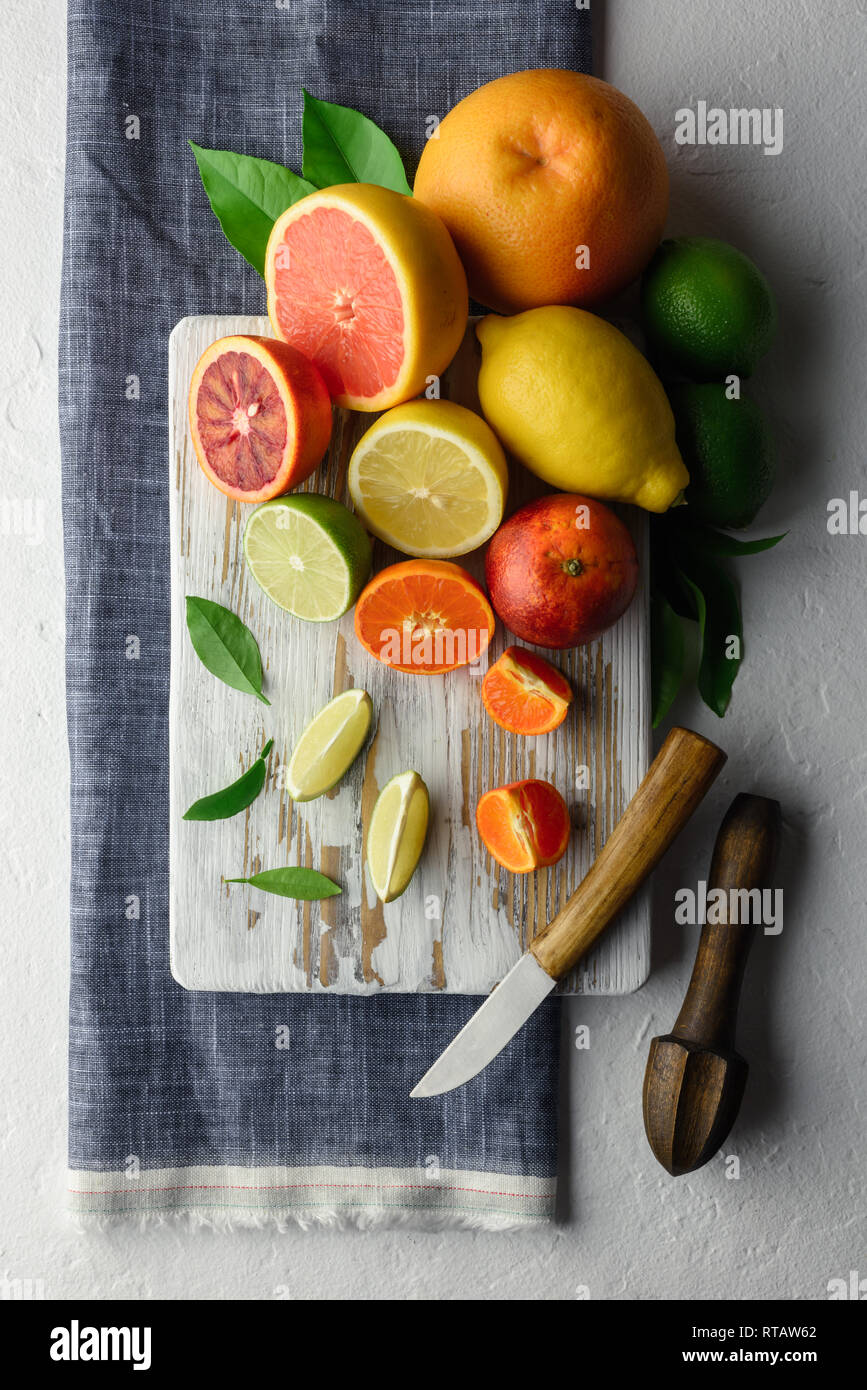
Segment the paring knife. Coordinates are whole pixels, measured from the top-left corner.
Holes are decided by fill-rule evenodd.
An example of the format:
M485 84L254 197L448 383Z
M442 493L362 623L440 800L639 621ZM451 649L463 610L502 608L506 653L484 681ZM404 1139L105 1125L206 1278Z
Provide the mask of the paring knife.
M532 942L526 955L513 967L411 1092L412 1097L423 1098L447 1092L471 1080L496 1057L565 974L581 959L658 862L704 796L727 759L725 753L707 739L678 726L671 731L626 810L589 871L562 910Z

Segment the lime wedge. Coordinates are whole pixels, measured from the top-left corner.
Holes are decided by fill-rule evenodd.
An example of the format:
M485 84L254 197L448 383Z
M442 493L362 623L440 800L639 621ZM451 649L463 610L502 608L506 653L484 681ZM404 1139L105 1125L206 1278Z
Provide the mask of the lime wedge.
M382 902L390 902L405 891L417 866L425 840L429 816L429 794L425 783L415 771L407 771L393 777L380 792L372 812L367 839L367 861L374 889Z
M295 801L307 801L323 795L340 781L360 751L370 727L373 703L365 690L351 689L340 694L323 707L304 729L289 761L286 776L286 785L290 795Z
M337 620L354 604L371 571L371 548L369 538L358 518L338 501L320 495L307 493L277 498L257 508L248 519L244 535L245 558L255 580L275 603L295 616L308 621L324 622Z

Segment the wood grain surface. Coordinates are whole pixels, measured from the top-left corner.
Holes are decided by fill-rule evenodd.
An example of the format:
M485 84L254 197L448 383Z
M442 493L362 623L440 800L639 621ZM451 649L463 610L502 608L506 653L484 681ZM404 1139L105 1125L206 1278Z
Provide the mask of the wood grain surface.
M242 538L249 507L231 502L210 485L197 465L187 427L187 390L198 355L216 338L233 333L270 334L265 318L203 316L181 320L171 336L169 358L172 651L170 718L170 915L172 972L182 985L194 989L272 992L304 990L487 993L564 904L589 868L648 768L650 744L646 518L632 507L620 511L638 545L642 578L636 599L623 619L596 644L550 656L570 680L577 695L565 725L535 740L515 737L494 725L483 710L479 689L486 668L514 638L499 625L488 654L478 665L436 677L392 672L365 653L355 639L351 612L334 625L306 624L281 611L260 592L244 566ZM528 876L512 876L491 860L475 832L474 806L484 790L525 776L548 778L560 788L572 810L575 830L567 853L557 866ZM374 895L363 865L363 833L378 791L389 777L412 766L427 782L432 798L431 828L420 867L404 896L383 908ZM306 721L336 692L361 685L372 695L375 717L368 745L338 789L316 801L296 806L283 788L281 772ZM186 632L183 601L189 593L211 598L238 613L260 641L270 708L219 683L197 660ZM615 926L558 986L563 992L620 994L639 988L649 971L649 899L645 888L626 906ZM184 823L183 812L193 800L230 782L248 766L269 736L274 740L264 792L244 814L224 822ZM343 895L321 903L296 904L241 885L225 886L222 878L293 863L315 866L341 883ZM345 480L353 445L375 417L337 410L329 455L303 488L347 500ZM477 409L478 348L472 328L442 384L442 395ZM507 511L550 489L515 468ZM375 568L405 557L375 542ZM459 561L480 579L484 572L480 552Z

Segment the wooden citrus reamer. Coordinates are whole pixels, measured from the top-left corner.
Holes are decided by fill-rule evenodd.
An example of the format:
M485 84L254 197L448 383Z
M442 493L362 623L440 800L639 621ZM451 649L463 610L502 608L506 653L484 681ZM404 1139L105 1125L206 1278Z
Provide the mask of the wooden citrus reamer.
M738 1005L745 964L756 929L753 924L720 922L703 925L688 991L672 1032L651 1041L643 1089L644 1123L650 1146L659 1162L671 1175L682 1175L702 1166L720 1149L738 1113L748 1073L748 1063L734 1049ZM707 889L760 889L769 885L776 859L781 821L780 803L760 796L740 794L732 802L716 839Z

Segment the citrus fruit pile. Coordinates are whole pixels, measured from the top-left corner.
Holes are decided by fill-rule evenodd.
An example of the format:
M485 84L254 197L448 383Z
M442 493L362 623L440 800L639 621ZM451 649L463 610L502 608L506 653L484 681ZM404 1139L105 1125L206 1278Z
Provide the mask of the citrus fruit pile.
M204 475L233 501L258 504L245 523L244 552L251 575L273 601L297 620L333 623L352 609L359 647L398 674L438 676L484 659L499 620L522 642L555 651L594 641L622 617L636 594L640 569L629 529L606 503L626 504L661 516L676 507L703 524L745 526L767 497L774 476L773 445L757 405L730 389L730 373L748 376L774 337L775 311L771 291L753 263L726 244L692 237L661 242L668 210L668 174L661 145L639 108L609 84L572 72L547 69L509 74L474 91L447 114L424 148L411 196L404 178L321 185L292 202L275 220L260 256L274 338L232 336L210 345L195 368L188 397L192 441ZM477 828L494 859L516 873L559 860L571 833L568 807L554 786L534 778L487 791L478 803ZM542 656L512 643L486 672L480 705L498 726L525 738L551 736L568 717L573 693L563 674ZM368 828L367 861L376 893L386 903L405 890L422 850L431 808L420 774L407 770L383 788ZM318 796L339 780L366 740L372 709L363 690L338 695L307 727L289 764L290 790L297 800ZM323 460L330 440L332 408L378 415L354 445L345 476L348 505L312 490L288 496ZM441 398L441 379L465 337L469 293L490 311L479 322L478 411ZM651 360L594 309L643 275L642 310ZM510 475L523 468L556 490L507 515ZM371 536L409 558L375 570ZM485 547L485 586L455 561Z

